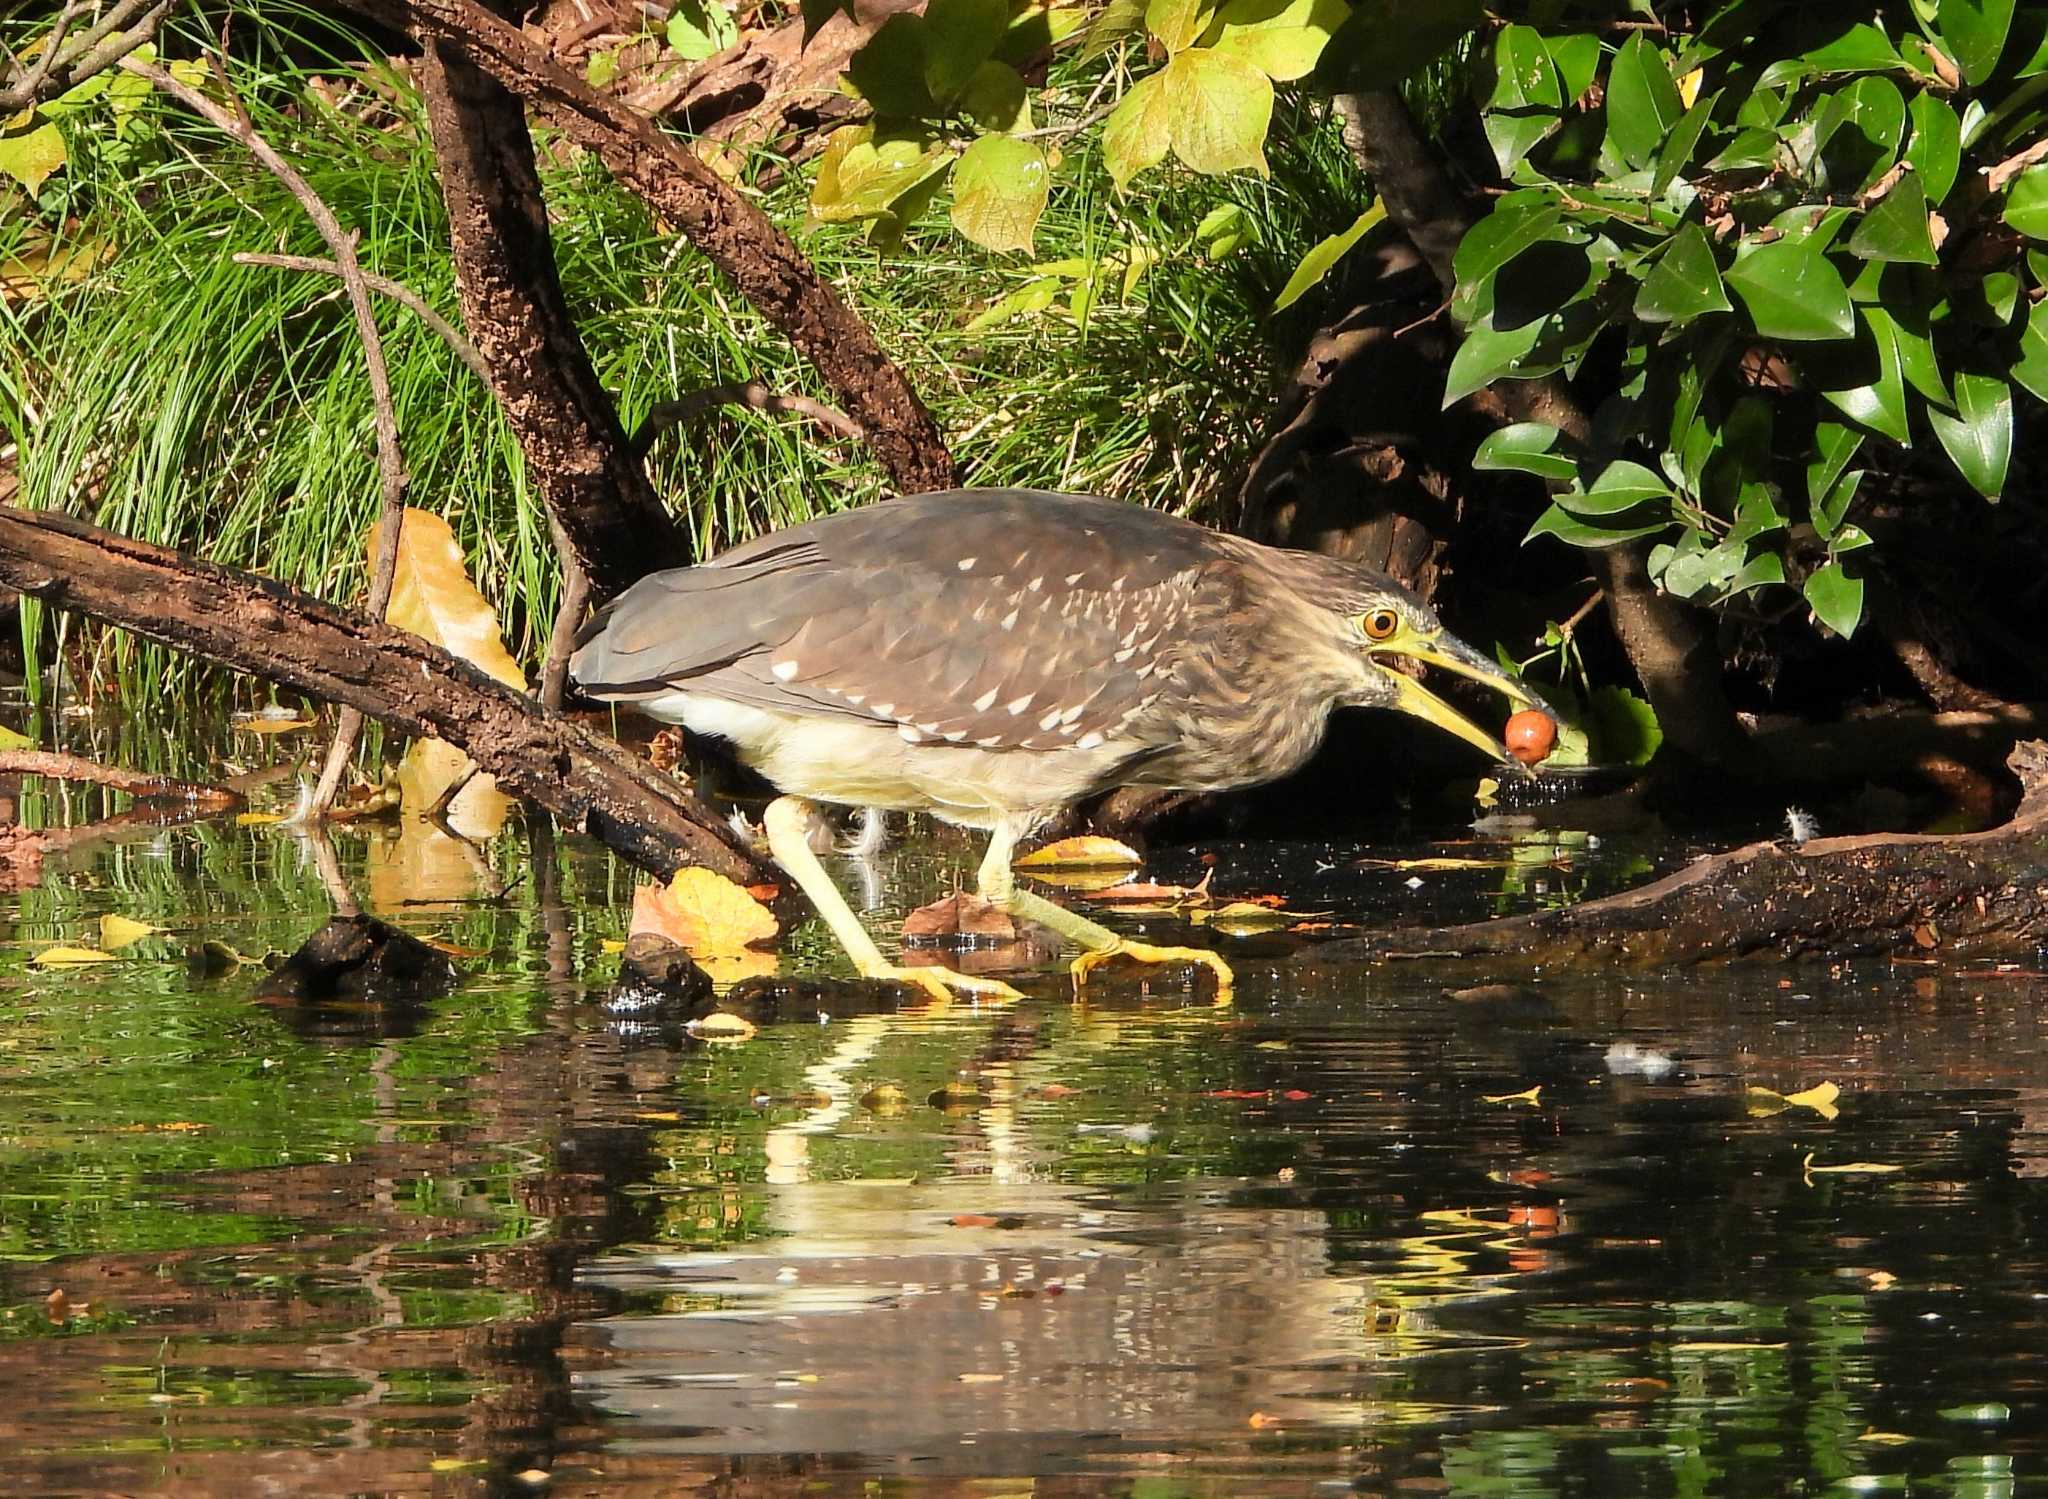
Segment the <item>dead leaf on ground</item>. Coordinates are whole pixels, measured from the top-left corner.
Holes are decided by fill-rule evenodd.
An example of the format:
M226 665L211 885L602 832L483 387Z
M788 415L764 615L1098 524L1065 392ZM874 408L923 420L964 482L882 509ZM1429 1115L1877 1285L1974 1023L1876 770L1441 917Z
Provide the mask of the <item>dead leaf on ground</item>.
M1022 869L1042 869L1134 867L1142 863L1142 855L1121 841L1097 835L1083 835L1058 840L1015 860L1014 867Z
M45 948L34 954L29 961L33 965L41 967L67 967L119 961L114 954L96 949L59 945Z
M105 913L99 919L99 925L101 946L109 952L116 951L144 938L161 932L162 928L145 924L115 913Z
M780 927L773 913L734 882L707 869L693 867L680 870L666 886L644 885L636 887L629 935L651 932L668 938L696 956L740 954L754 944L774 938Z

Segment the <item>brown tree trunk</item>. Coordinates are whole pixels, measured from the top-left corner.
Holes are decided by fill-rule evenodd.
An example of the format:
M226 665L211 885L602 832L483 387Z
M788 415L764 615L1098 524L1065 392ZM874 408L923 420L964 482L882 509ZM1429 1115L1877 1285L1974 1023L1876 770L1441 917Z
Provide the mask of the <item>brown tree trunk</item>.
M201 561L64 517L0 507L0 583L210 660L360 711L408 735L437 737L458 746L511 793L530 799L657 875L694 863L746 882L771 877L718 816L656 770L417 637L275 582Z
M482 73L519 96L572 141L598 155L615 177L679 230L734 283L741 295L804 354L832 388L842 409L865 429L872 446L900 492L946 489L958 482L954 462L930 413L862 318L825 282L793 242L746 197L687 149L622 102L596 92L554 61L517 28L469 0L345 0L353 9L431 42L452 43Z
M1747 756L1746 741L1724 690L1717 644L1698 612L1662 593L1648 577L1644 542L1628 542L1588 553L1594 572L1604 591L1614 629L1642 683L1670 745L1693 760L1720 767L1738 766ZM1344 137L1386 203L1389 216L1410 237L1448 296L1455 286L1453 259L1458 243L1478 217L1416 126L1402 98L1386 91L1338 95ZM1516 420L1543 421L1583 442L1591 424L1561 380L1550 377L1537 380L1501 380L1492 391Z
M442 187L450 215L452 249L469 337L481 354L541 495L601 596L615 593L648 572L689 563L685 531L674 525L633 450L574 324L560 284L523 104L447 43L429 42L425 49L423 88Z

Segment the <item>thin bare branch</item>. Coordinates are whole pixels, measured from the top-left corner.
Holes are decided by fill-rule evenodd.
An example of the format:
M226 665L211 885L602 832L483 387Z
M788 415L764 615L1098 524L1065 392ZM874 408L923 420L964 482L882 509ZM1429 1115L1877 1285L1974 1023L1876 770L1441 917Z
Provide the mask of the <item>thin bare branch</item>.
M569 659L591 595L591 580L579 562L574 549L560 523L550 514L550 527L563 572L562 593L551 631L541 680L541 701L544 707L557 712L562 708L566 693Z
M390 298L414 313L428 328L439 336L471 372L489 384L489 367L475 345L417 293L400 283L373 273L363 272L363 281L371 289ZM337 261L315 257L249 252L238 252L232 257L235 263L325 274L337 277L343 276L342 268Z
M737 405L770 414L802 416L850 440L863 441L867 434L863 426L838 408L809 397L778 394L759 382L744 382L705 388L655 405L631 441L634 454L644 456L664 432L719 406Z
M170 0L118 0L93 25L73 35L69 28L97 8L96 0L75 0L61 11L40 53L24 72L0 89L0 115L6 115L51 99L122 62L133 52L153 40L170 8Z

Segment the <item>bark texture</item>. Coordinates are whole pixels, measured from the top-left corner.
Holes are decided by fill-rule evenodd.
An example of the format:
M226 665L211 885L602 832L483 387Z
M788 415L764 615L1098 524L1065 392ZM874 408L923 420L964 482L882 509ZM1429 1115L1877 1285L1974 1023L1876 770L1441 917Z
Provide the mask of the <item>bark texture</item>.
M686 534L672 522L631 445L571 317L558 275L525 110L519 98L479 70L452 44L427 43L422 82L451 233L465 322L543 498L600 596L614 594L649 571L688 564Z
M1633 891L1551 912L1447 928L1391 932L1382 937L1330 943L1317 951L1320 959L1481 957L1529 968L1594 961L1643 968L1744 960L1939 952L1963 957L2034 956L2048 936L2048 746L2037 740L2018 745L2009 760L2025 791L2013 820L1987 832L1962 835L1889 834L1811 840L1802 844L1761 842L1698 860L1681 871Z
M0 508L0 583L213 661L360 711L408 735L440 737L462 749L509 792L533 801L643 867L663 876L692 863L750 883L770 875L721 820L666 776L416 636L266 579L220 567L64 517Z
M948 489L959 481L953 460L931 415L863 319L840 298L790 240L753 203L677 140L671 139L622 101L599 94L558 64L518 29L469 0L346 0L352 9L432 43L453 44L479 72L519 96L572 141L598 155L613 175L682 233L733 282L740 294L810 360L834 391L843 410L866 430L873 449L900 492Z

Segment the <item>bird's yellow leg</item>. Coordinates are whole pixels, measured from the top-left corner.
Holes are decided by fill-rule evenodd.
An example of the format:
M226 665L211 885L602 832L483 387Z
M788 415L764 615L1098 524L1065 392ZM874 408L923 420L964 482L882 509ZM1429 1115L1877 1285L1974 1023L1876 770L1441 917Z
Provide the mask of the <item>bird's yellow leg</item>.
M906 966L889 963L835 885L807 839L811 805L800 798L784 796L771 803L763 817L771 853L815 907L864 978L915 984L943 1001L954 991L1001 998L1019 998L1019 991L999 980L971 976L936 966Z
M1070 968L1077 990L1095 968L1118 957L1151 964L1191 963L1207 967L1217 976L1219 1002L1228 1001L1235 977L1220 955L1205 949L1147 944L1130 939L1040 896L1017 887L1011 861L1019 830L1007 824L998 824L978 874L978 888L981 897L1012 916L1042 925L1084 949Z

